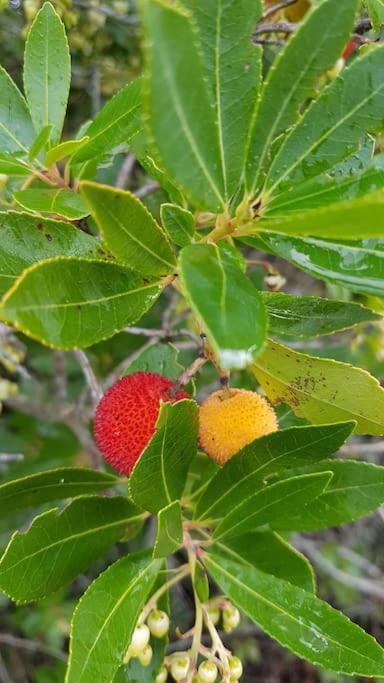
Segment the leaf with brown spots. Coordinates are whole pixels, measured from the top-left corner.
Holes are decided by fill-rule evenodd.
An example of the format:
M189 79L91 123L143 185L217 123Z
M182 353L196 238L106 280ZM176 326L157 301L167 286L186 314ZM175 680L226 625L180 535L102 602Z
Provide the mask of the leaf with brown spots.
M252 370L271 401L275 404L282 402L288 404L297 416L305 418L315 424L352 420L357 422L356 433L379 435L384 434L384 391L375 378L365 371L347 364L328 359L317 358L295 351L270 339L264 350L252 365Z

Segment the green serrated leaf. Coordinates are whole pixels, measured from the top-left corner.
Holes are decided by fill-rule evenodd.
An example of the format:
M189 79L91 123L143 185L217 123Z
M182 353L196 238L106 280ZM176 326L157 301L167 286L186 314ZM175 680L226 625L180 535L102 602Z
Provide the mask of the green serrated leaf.
M273 576L262 572L253 567L236 563L213 554L206 554L204 562L207 568L224 592L242 611L268 634L297 655L328 670L346 674L368 676L384 676L384 651L374 639L340 613L310 593Z
M27 104L24 98L13 81L5 70L0 65L0 148L2 152L7 152L11 153L16 152L28 155L28 151L35 137L35 133Z
M352 522L374 511L384 503L384 468L372 464L347 460L341 461L337 460L331 461L327 460L319 464L297 470L295 474L319 472L326 470L333 472L333 477L327 490L317 499L315 504L306 504L297 513L294 523L295 530L302 531L316 530L333 527ZM281 528L286 529L284 519ZM364 454L364 446L362 446L362 454Z
M185 296L193 311L199 320L223 369L240 369L246 367L259 352L265 340L266 328L266 312L260 294L243 272L234 258L214 244L196 244L184 248L180 255L180 274ZM242 313L247 310L247 317ZM241 300L242 306L238 306Z
M45 218L32 216L24 213L9 212L5 213L0 213L0 229L1 233L0 248L0 294L3 295L14 283L16 279L28 267L40 261L55 256L97 256L101 244L94 238L75 228L67 223L55 221Z
M9 153L0 154L0 173L10 176L24 176L29 175L31 171L30 167L23 162L17 159L16 157Z
M370 239L353 242L331 241L312 238L299 238L264 232L262 237L245 239L246 243L262 250L273 253L285 259L300 269L321 280L340 285L355 292L384 296L384 239Z
M173 243L181 247L188 245L192 240L195 233L195 220L192 213L176 205L165 203L167 204L162 204L160 212L162 225Z
M29 336L49 346L63 349L84 348L111 336L125 327L134 323L152 306L162 290L162 283L144 281L141 275L120 265L96 260L75 258L57 257L37 263L24 271L22 275L6 294L0 307L0 318L12 324Z
M217 115L220 162L224 183L225 197L230 198L239 184L245 164L245 155L249 132L256 111L261 77L261 48L252 44L251 37L254 28L262 13L262 3L258 0L184 0L184 4L189 8L198 26L201 49L206 70L211 99Z
M156 426L156 432L135 465L129 480L129 489L132 500L141 508L155 513L181 497L185 486L189 465L196 455L197 447L198 414L197 405L194 401L184 399L174 404L166 403L162 404Z
M5 516L17 510L35 507L47 502L66 499L81 495L97 492L114 486L119 482L118 478L108 473L84 468L70 468L64 467L45 471L8 481L0 485L0 515Z
M355 368L347 364L328 359L317 358L300 353L270 340L259 358L254 362L252 369L270 400L274 403L286 402L299 417L303 417L316 424L322 424L330 421L357 420L356 433L379 435L384 434L384 391L377 380L367 372L359 368Z
M60 161L65 158L70 157L77 151L83 147L90 139L88 135L76 140L68 140L62 143L55 146L48 151L46 155L45 162L48 167Z
M146 53L147 68L144 98L144 109L149 130L157 148L164 167L198 208L219 211L224 209L225 192L220 159L217 124L206 82L203 61L198 49L198 33L188 11L178 3L166 4L158 0L146 0L143 4L143 18L147 36Z
M361 238L377 237L384 236L384 200L381 191L349 201L342 201L321 207L289 213L285 216L276 216L264 219L254 224L254 229L291 235L297 235L354 240Z
M294 517L297 512L297 508L318 498L324 490L326 490L332 477L332 471L326 471L319 474L304 475L290 478L264 488L251 494L236 506L232 505L230 511L217 526L213 535L214 539L237 536L248 532L266 524L272 529L279 530L282 523L285 529L294 529Z
M269 330L272 334L305 338L315 337L334 333L360 324L382 320L381 316L359 304L338 301L315 297L299 296L293 296L288 294L278 293L262 292L262 297L269 316Z
M142 125L141 118L141 81L138 79L127 84L112 97L104 106L86 130L86 134L89 139L86 144L77 152L72 160L73 164L82 163L94 159L103 159L113 153L120 145L128 143L133 136L137 134Z
M122 662L131 640L132 634L143 606L148 598L162 564L161 560L153 560L148 552L126 556L112 565L92 583L78 604L72 620L70 655L65 683L111 683Z
M152 346L145 348L129 365L123 372L123 376L137 371L152 372L155 370L160 374L174 380L176 380L183 371L183 367L178 361L179 351L175 346L170 343L165 343L155 342Z
M180 501L176 500L160 510L157 517L157 532L153 552L153 558L163 558L177 551L183 545L183 536L182 519Z
M29 602L48 595L71 581L81 572L88 568L98 557L103 555L124 533L127 527L141 515L139 509L124 497L112 497L85 496L76 499L60 513L58 509L50 510L36 517L27 532L16 532L11 539L0 562L0 589L19 603Z
M218 518L225 516L234 506L242 502L244 498L262 488L264 480L269 476L280 471L323 460L339 449L351 433L355 425L351 421L337 424L325 425L318 427L307 426L299 427L292 427L267 435L256 440L244 448L224 465L213 477L197 504L195 515L197 519Z
M246 563L262 571L289 582L309 592L315 593L315 581L313 569L305 556L298 551L275 532L256 530L243 535L215 542L212 546L213 551L237 563Z
M36 16L29 32L25 49L24 74L24 84L26 96L36 132L40 131L46 125L53 124L52 139L54 143L60 138L67 106L71 73L70 58L67 40L63 23L50 2L46 2Z
M76 220L86 216L90 213L81 198L76 192L66 189L55 189L29 189L15 192L13 196L16 202L23 208L33 212L46 213L65 217L71 220Z
M175 258L165 234L144 205L132 193L102 185L87 182L81 184L81 193L93 216L96 221L105 243L111 253L139 272L149 275L166 275L175 268Z
M270 69L261 93L261 100L250 142L247 169L247 184L250 195L254 194L258 186L261 171L266 167L272 143L276 137L294 123L299 114L299 108L312 94L312 89L316 80L323 72L332 67L340 55L352 29L357 7L357 0L326 0L320 3L316 3L292 38L288 42Z
M30 162L34 161L41 151L47 147L50 140L51 135L53 127L53 124L47 124L41 129L34 139L29 151L28 158Z
M374 133L381 130L383 122L382 105L384 85L381 75L384 51L384 47L376 47L352 62L314 102L297 125L288 136L280 148L271 166L265 185L265 193L269 196L292 185L297 184L326 171L347 156L357 148L364 132Z

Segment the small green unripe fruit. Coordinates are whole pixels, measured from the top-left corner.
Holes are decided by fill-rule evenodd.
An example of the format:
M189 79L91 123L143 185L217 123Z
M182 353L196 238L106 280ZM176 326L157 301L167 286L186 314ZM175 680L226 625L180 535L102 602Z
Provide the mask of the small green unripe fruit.
M237 657L234 656L229 659L229 664L230 674L231 680L238 681L241 677L243 672L243 668L241 660Z
M171 664L171 675L175 681L181 681L186 677L189 670L190 664L190 660L188 656L177 656L172 659Z
M216 664L212 661L207 660L202 663L199 667L198 672L199 677L202 683L215 683L218 674L218 670Z
M152 660L153 652L152 648L148 643L138 657L141 664L145 667L149 666Z
M167 668L163 665L159 671L155 679L155 683L166 683L166 682L168 678L168 672Z
M150 614L147 620L147 624L152 635L157 638L163 638L168 632L170 623L168 615L164 611L158 610L153 610Z
M232 631L237 628L240 622L240 614L239 610L235 607L230 604L224 608L223 613L223 627L225 632L228 633Z
M210 619L213 624L216 625L219 623L221 615L221 611L218 607L214 605L210 605L207 609L207 612Z
M149 643L150 635L149 627L145 624L141 624L135 628L129 648L129 653L131 657L136 657L140 655Z

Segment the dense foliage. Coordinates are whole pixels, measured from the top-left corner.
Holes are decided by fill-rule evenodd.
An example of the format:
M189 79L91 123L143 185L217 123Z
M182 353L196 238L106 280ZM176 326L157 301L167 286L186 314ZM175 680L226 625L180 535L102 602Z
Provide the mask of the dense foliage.
M261 0L141 0L138 10L126 4L27 3L22 90L5 69L0 69L0 281L2 437L0 504L4 551L0 560L0 590L20 606L21 622L25 603L42 601L48 631L54 609L73 610L68 659L59 651L59 666L49 675L45 665L31 673L36 683L117 683L180 680L209 683L238 680L242 668L226 639L243 615L295 655L336 674L384 677L384 651L378 641L317 595L313 570L304 552L311 556L307 532L320 532L360 520L384 504L384 467L347 456L369 440L346 441L359 435L379 438L384 432L384 391L381 386L384 234L384 157L381 151L384 122L384 46L379 42L384 13L382 0L324 0L261 5ZM172 402L161 402L155 432L133 466L117 474L105 465L89 429L102 394L118 379L138 371L161 373L173 382ZM224 402L236 388L259 392L276 407L279 423L242 442L239 434L255 417L240 405L229 418L220 416L214 438L230 429L231 452L204 447L198 404L219 388ZM193 595L192 624L174 610L168 644L169 592L182 583ZM100 68L113 53L118 81L103 77ZM89 75L91 84L88 105L79 108L78 96ZM63 648L63 634L55 631L57 642L45 645L47 656ZM0 16L3 27L13 24L9 7ZM0 676L6 681L8 659L0 656ZM71 91L71 49L75 67Z

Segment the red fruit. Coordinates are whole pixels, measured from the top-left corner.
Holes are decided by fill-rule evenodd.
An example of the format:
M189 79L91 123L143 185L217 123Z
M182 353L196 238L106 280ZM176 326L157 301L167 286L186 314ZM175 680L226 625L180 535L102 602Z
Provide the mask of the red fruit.
M160 401L173 403L190 396L185 392L179 389L174 396L170 394L170 390L174 387L174 383L166 377L157 374L145 372L136 372L123 378L114 384L104 395L97 407L94 423L94 433L97 444L105 460L117 471L129 476L135 464L153 435L160 408Z

